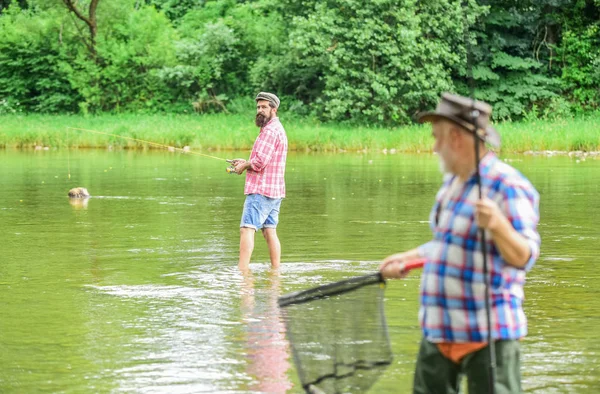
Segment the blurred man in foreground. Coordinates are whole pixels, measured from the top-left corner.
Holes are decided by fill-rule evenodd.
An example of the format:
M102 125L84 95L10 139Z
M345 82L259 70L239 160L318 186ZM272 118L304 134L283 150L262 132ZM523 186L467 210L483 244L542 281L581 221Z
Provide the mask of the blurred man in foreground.
M490 297L492 333L497 359L496 393L522 393L520 369L520 341L527 333L527 323L523 308L525 274L533 267L540 250L540 239L537 229L539 218L539 195L530 182L515 169L499 160L493 152L487 150L486 143L496 147L500 145L500 136L489 124L492 109L488 104L445 93L435 111L421 114L418 121L431 123L435 140L434 150L438 155L444 178L443 184L438 192L430 216L430 226L434 236L431 241L414 249L387 257L380 268L384 278L399 278L405 275L405 264L416 259L425 258L421 282L419 318L423 333L415 371L413 392L427 394L458 393L462 376L467 375L469 393L487 393L489 385L489 364L488 329L485 304L486 297ZM478 228L483 228L486 234L488 271L491 278L489 296L485 291L485 281L481 241L478 237ZM480 157L479 170L483 197L479 200L474 137Z

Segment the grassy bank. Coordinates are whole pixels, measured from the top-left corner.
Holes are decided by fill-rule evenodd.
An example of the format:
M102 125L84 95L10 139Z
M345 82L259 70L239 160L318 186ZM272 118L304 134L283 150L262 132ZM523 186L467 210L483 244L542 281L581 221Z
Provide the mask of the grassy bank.
M0 147L32 148L36 146L91 148L121 147L126 148L149 148L145 143L117 137L82 131L68 131L67 127L81 128L178 147L188 146L193 150L243 150L250 149L258 131L253 122L252 113L246 116L218 114L208 115L128 115L71 116L67 115L0 115ZM393 149L407 152L430 151L432 143L430 127L417 125L395 128L348 126L336 124L324 124L312 119L287 117L283 114L281 118L288 135L290 149L302 151L376 150ZM540 151L544 150L571 151L577 150L600 151L600 113L583 118L552 121L537 121L496 124L503 140L502 152Z

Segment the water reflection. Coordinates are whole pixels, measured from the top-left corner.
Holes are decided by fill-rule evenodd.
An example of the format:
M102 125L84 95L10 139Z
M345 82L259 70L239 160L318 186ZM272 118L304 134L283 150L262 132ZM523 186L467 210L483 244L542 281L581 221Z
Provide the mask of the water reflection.
M279 314L277 300L281 293L280 282L280 274L278 270L272 270L268 273L266 290L264 288L264 296L256 297L260 293L255 287L255 276L249 271L244 272L241 290L241 304L242 320L246 325L244 346L247 362L247 374L255 379L248 389L266 393L285 393L293 387L287 376L287 372L290 367L289 361L289 344L285 338L285 328Z
M69 202L72 207L76 210L85 209L87 209L88 205L89 198L69 198Z

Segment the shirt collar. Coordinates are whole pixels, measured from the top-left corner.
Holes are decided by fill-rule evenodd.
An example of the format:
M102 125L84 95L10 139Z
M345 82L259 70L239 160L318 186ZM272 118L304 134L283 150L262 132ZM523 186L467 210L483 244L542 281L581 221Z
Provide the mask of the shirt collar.
M272 123L275 123L273 122L278 121L278 117L273 117L268 123L261 128L261 131Z
M480 159L479 168L480 177L485 177L490 171L492 167L498 159L495 153L491 151L489 151ZM469 179L467 183L476 183L475 174L475 170Z

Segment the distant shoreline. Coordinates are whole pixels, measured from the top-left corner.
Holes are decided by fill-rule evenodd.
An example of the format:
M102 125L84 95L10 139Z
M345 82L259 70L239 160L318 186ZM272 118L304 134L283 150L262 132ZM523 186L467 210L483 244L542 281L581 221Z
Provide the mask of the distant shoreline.
M72 150L104 150L115 151L119 150L130 151L140 151L149 150L154 152L167 151L177 154L196 153L208 152L212 153L217 152L221 152L240 151L232 149L207 149L204 151L196 151L186 146L182 148L175 148L176 150L170 150L152 147L119 147L115 149L111 146L105 147L84 147L68 148ZM544 156L548 157L557 156L567 156L572 158L583 159L591 158L600 160L600 151L535 151L513 152L503 151L498 154L510 154L528 156ZM360 154L371 153L388 155L405 154L433 154L432 150L416 151L398 151L393 149L389 150L374 150L364 149L362 150L355 150L321 151L290 150L291 152L300 153L316 153L339 154ZM47 146L35 146L33 147L5 147L0 149L7 149L23 151L49 151L51 150L66 149ZM248 150L240 150L250 152L249 148Z
M20 114L0 115L0 148L39 149L91 148L102 149L158 149L151 144L178 149L186 148L197 152L222 151L249 151L259 131L253 123L253 113L243 114L216 114L194 115L158 114L102 114L94 116L70 115L26 115ZM378 152L386 154L431 152L433 143L429 125L414 125L395 127L386 127L324 123L312 118L299 118L282 114L280 118L287 132L290 151L303 152ZM538 155L583 155L596 157L600 151L600 112L579 118L554 120L537 120L525 122L506 122L494 124L503 139L500 153Z

